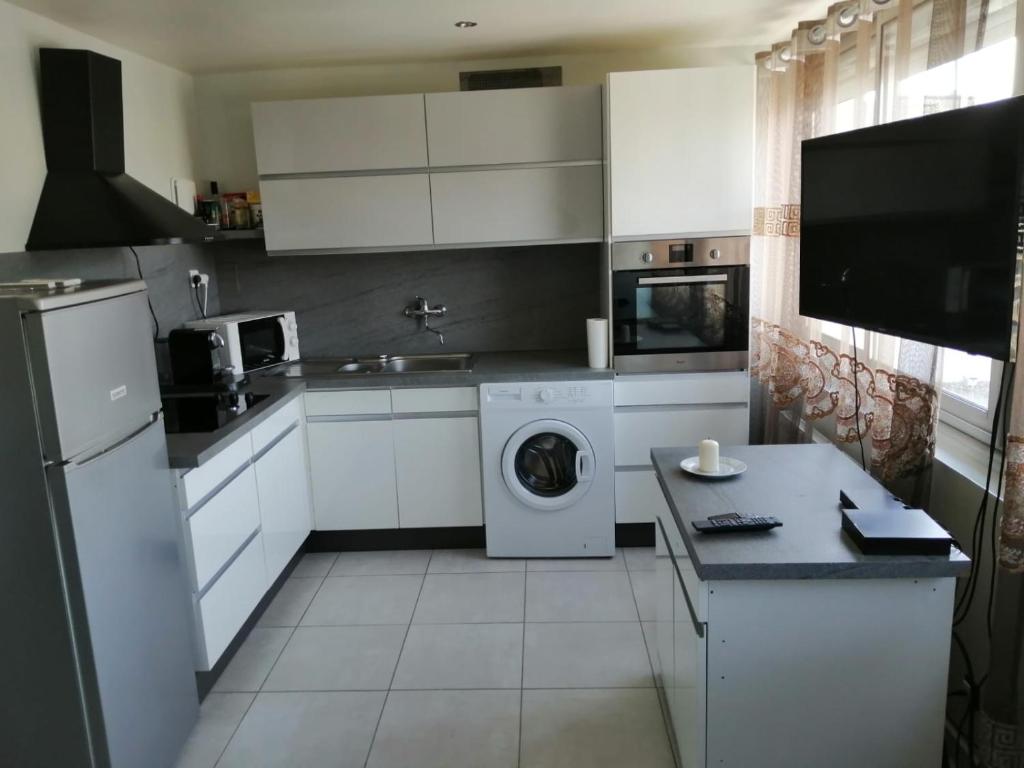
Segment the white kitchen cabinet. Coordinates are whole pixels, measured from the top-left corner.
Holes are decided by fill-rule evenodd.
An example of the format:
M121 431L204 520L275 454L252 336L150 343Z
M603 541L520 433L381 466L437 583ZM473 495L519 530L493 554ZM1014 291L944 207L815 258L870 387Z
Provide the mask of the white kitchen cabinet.
M657 514L666 508L665 499L653 469L641 469L617 470L615 481L616 523L653 523Z
M186 525L191 545L195 589L201 591L215 577L219 570L260 527L260 502L257 492L256 478L251 466L246 466L238 475L188 517Z
M430 183L426 173L374 176L329 177L262 180L260 184L264 215L267 251L309 251L429 245L433 243Z
M600 86L569 86L441 93L426 94L427 131L431 167L599 160L603 157L602 139L602 99Z
M427 164L427 151L423 94L411 94L262 102L252 104L253 128L259 175L359 171L389 169L424 168Z
M753 144L755 73L752 65L617 73L608 74L606 86L606 113L608 180L611 216L609 231L614 239L633 239L683 235L749 235L752 219Z
M615 457L617 466L644 466L650 464L650 450L654 447L696 445L707 436L715 439L723 446L747 444L749 439L749 409L745 404L739 405L726 404L720 405L682 406L628 409L617 409L615 413Z
M394 422L395 455L400 525L404 528L451 526L479 526L483 523L480 468L479 424L476 415L441 418L419 418L399 419Z
M259 508L266 565L268 586L274 582L303 544L312 527L312 514L304 432L304 425L301 421L292 427L255 462L255 475L258 488Z
M480 170L431 174L435 242L439 244L462 244L496 242L565 241L601 241L603 232L602 168L598 165Z
M308 424L308 433L315 525L316 530L385 529L398 527L398 504L395 471L394 425L389 417L372 420L315 421Z

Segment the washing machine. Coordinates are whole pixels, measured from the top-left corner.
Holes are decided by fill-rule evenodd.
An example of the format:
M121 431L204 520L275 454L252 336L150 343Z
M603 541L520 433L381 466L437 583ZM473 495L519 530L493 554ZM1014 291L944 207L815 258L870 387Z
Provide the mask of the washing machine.
M493 557L609 557L615 550L613 381L571 381L488 384L480 385L481 464L487 555Z

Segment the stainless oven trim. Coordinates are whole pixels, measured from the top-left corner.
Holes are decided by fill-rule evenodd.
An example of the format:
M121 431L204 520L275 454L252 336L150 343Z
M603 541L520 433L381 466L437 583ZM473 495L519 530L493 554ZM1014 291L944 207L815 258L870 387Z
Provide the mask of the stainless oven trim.
M699 372L742 370L749 368L749 350L731 350L729 351L697 352L615 355L613 359L613 366L617 373Z
M638 278L637 285L669 285L723 283L728 281L728 275L723 273L715 273L717 274L699 275L689 275L670 277L646 277Z
M662 269L684 269L698 267L739 266L750 265L750 236L731 236L726 237L615 242L611 244L611 257L612 271L644 271ZM692 244L694 259L688 262L669 262L669 246ZM717 257L713 256L712 251L717 251Z

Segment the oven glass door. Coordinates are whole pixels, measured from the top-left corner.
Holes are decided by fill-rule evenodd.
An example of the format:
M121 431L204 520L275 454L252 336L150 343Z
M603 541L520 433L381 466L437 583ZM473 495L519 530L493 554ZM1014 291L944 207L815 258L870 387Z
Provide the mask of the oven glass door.
M613 274L613 334L615 355L669 354L703 352L744 351L748 348L748 315L749 267L745 266L639 271L620 271Z
M283 327L279 316L239 322L238 332L244 370L250 371L283 362L285 353L285 336Z

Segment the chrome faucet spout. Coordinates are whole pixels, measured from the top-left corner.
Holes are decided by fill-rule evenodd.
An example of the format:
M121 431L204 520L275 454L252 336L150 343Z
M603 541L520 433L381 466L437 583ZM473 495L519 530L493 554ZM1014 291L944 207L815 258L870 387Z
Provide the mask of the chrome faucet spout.
M416 296L416 300L414 304L405 307L403 312L406 317L413 318L417 320L422 330L430 331L438 336L440 344L445 344L444 334L440 331L430 326L430 318L435 317L444 317L447 313L447 308L444 304L431 307L427 299L421 296Z

